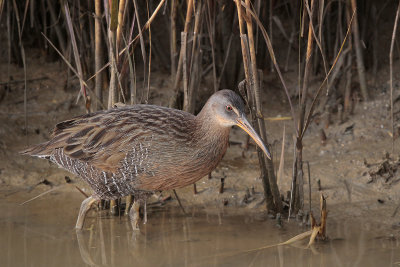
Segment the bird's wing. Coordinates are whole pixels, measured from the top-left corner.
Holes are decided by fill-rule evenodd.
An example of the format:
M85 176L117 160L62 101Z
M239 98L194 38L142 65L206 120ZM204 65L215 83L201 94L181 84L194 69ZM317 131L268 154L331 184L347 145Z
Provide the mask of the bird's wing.
M109 111L85 115L58 123L53 131L51 140L46 143L37 146L35 153L31 152L27 153L33 155L51 155L57 149L62 148L65 155L74 159L78 159L107 172L115 172L118 168L131 147L131 144L139 143L153 133L145 128L144 121L139 119L134 118L139 118L140 114L136 114L132 109L115 109Z

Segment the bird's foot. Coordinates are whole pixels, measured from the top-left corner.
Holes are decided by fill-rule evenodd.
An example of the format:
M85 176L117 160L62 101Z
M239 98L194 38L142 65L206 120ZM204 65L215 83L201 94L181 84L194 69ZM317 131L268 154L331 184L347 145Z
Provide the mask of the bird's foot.
M129 212L129 216L131 223L133 231L134 230L139 230L139 224L140 216L139 212L140 206L139 202L135 201L134 202Z

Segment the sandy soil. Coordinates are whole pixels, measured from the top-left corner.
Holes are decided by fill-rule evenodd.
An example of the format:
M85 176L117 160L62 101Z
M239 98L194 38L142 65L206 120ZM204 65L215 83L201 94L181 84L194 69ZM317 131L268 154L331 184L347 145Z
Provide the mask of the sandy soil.
M332 114L331 123L327 129L323 124L312 123L305 137L304 160L310 162L311 172L312 206L315 214L320 207L318 201L321 191L328 199L329 216L337 220L353 217L359 217L372 223L378 222L389 233L400 237L400 210L396 213L396 209L400 203L400 179L399 162L400 142L398 138L395 142L395 154L391 153L389 94L388 75L386 70L378 75L381 79L377 88L371 87L375 96L371 102L357 104L353 115L340 124L336 112ZM64 176L69 176L80 187L88 189L83 183L67 172L46 161L19 155L18 152L29 145L48 140L50 131L57 122L86 112L81 99L76 105L76 100L79 86L76 79L66 83L67 77L66 67L58 62L46 62L40 54L30 50L27 62L27 79L46 77L41 80L28 82L27 99L27 128L25 132L25 120L23 100L24 83L16 83L8 87L0 85L0 189L4 192L23 192L32 190L38 194L59 185L80 194L74 187L66 185ZM264 207L261 182L259 178L258 160L253 145L246 152L238 145L231 145L224 159L219 166L212 174L212 180L204 178L197 183L198 194L194 196L192 186L177 191L185 207L198 206L211 210L216 208L244 214L249 213L264 214ZM269 142L274 144L274 151L277 167L279 163L283 126L285 125L286 131L284 175L279 182L281 193L285 195L289 188L292 170L293 140L293 123L289 121L267 122ZM283 93L275 76L265 76L264 84L263 103L266 117L291 116ZM151 87L151 96L149 103L165 105L170 94L168 75L154 72ZM23 69L16 66L0 63L0 82L5 82L9 72L14 80L23 80ZM231 133L231 141L243 143L246 139L246 133L235 127ZM388 165L393 167L379 171L380 165L384 160L387 151L389 154ZM225 177L225 190L223 194L218 193L221 177ZM284 75L290 85L296 82L294 74L289 73ZM321 144L320 131L323 127L327 137L326 144ZM205 85L201 88L201 96L209 91ZM395 104L395 111L400 111L400 100ZM44 179L52 185L37 184ZM395 98L399 95L398 82L396 84ZM307 202L308 186L304 186ZM170 205L177 205L177 201L172 201ZM164 191L164 196L173 193ZM319 192L318 179L322 188ZM400 67L396 61L396 71ZM389 178L390 169L393 173ZM400 77L395 77L396 82Z

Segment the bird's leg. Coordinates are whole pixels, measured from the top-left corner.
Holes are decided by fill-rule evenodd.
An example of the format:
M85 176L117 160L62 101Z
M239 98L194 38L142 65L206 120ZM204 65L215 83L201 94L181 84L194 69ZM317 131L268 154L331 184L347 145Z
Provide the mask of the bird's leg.
M91 196L87 198L82 202L80 209L76 225L76 229L82 229L83 227L84 221L87 213L91 207L91 205L97 200L92 196Z
M195 182L193 185L193 192L195 195L199 192L197 192L197 187Z
M147 200L145 200L144 205L144 220L143 224L146 224L147 222Z
M116 200L110 200L110 211L111 215L117 216L118 214L119 216L118 209L118 199L114 199Z
M132 204L133 197L132 195L128 195L126 198L126 202L125 215L128 215L129 213L131 202Z
M140 216L139 212L140 206L139 202L136 200L135 200L129 212L129 216L133 230L139 230L139 222Z

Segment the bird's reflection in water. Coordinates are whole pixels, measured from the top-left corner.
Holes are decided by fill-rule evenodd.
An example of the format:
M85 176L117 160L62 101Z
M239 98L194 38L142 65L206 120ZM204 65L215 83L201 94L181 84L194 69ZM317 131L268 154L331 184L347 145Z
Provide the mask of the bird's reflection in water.
M106 218L97 217L88 219L88 227L82 230L76 229L76 236L80 254L84 263L90 266L117 266L136 263L140 266L153 266L160 259L159 256L164 257L169 255L163 255L165 251L171 251L171 247L175 241L189 241L188 237L191 227L190 223L191 219L180 212L179 207L172 217L170 210L156 211L157 207L150 211L152 219L146 224L140 225L140 230L132 230L130 222L127 216L118 218L114 217ZM157 257L150 257L155 253L150 247L159 247L161 245L162 249L157 249ZM179 220L179 224L174 223ZM172 236L174 240L169 240Z

